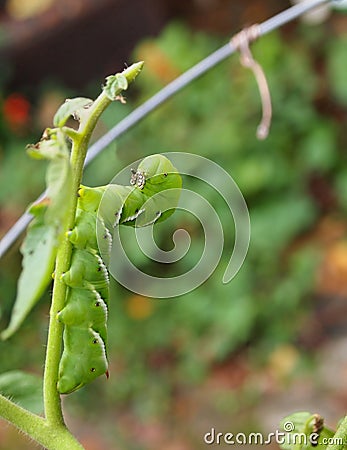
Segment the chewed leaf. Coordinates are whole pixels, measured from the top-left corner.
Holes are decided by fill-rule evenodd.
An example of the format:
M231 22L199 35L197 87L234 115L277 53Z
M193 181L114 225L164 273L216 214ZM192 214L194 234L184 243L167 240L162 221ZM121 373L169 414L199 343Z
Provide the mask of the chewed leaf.
M69 202L65 199L69 199L72 186L72 175L70 163L70 154L68 144L64 134L60 129L46 129L41 140L36 144L28 147L28 152L32 157L44 159L48 159L49 163L46 174L46 180L48 205L45 217L45 221L46 225L55 225L63 223L65 215L69 208Z
M127 80L125 76L121 74L115 74L117 75L113 75L106 78L106 84L104 88L104 91L110 100L116 100L117 97L122 90L126 90L128 86L128 84Z
M34 204L29 208L29 212L34 215L34 219L28 228L26 237L21 248L23 256L22 271L18 281L16 298L9 325L1 334L1 339L6 339L16 332L28 314L38 301L51 281L51 277L54 267L57 249L64 230L63 225L70 205L72 178L68 146L62 130L53 130L47 129L39 143L30 147L29 152L36 157L44 158L49 160L46 176L46 198L40 202Z
M22 245L21 250L23 257L22 263L23 267L18 283L17 294L9 325L1 334L1 339L6 339L16 332L26 317L45 291L50 281L54 266L57 248L57 232L55 227L46 225L43 221L43 217L45 213L46 207L36 207L36 212L38 215L30 225L25 239Z
M20 371L15 370L0 374L0 393L9 398L24 408L36 414L41 414L43 410L42 381L40 377Z
M67 144L66 139L62 131L54 129L47 128L44 132L42 138L37 144L27 145L27 152L32 158L39 159L45 159L52 160L60 157L63 158L69 158L69 150Z
M81 112L82 111L88 108L92 105L93 101L89 98L79 97L80 98L68 99L60 106L54 117L53 122L54 126L59 127L63 127L71 115L76 119L74 120L80 120Z
M108 98L112 101L116 100L122 91L127 89L129 84L133 81L140 72L143 66L143 62L138 62L125 69L122 73L118 73L114 75L108 76L106 79L106 84L103 89Z

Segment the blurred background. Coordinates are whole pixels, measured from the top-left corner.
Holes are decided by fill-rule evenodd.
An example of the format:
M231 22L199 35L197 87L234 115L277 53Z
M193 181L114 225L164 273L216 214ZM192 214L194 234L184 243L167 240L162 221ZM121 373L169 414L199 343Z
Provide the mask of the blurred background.
M233 246L233 233L225 203L212 191L198 187L215 207L228 235L222 262L211 278L195 291L173 301L142 298L113 283L109 323L110 380L100 379L63 400L67 423L88 450L110 449L119 450L191 450L206 448L202 437L213 427L222 432L274 431L282 417L299 410L319 412L333 428L347 408L347 319L347 174L346 157L347 133L347 14L328 11L322 22L297 21L265 37L251 47L265 71L272 95L274 115L269 139L259 142L254 135L261 115L259 93L252 73L241 66L236 54L185 89L102 153L86 170L84 183L95 185L107 183L118 170L137 159L155 152L183 151L207 156L227 170L241 189L249 207L252 230L249 253L239 274L226 286L220 282ZM245 25L260 22L291 5L287 0L188 0L180 3L173 0L68 0L0 0L0 237L4 234L44 188L44 163L30 160L25 152L25 144L38 142L44 127L51 126L53 114L66 97L98 95L104 77L137 60L145 60L145 69L127 94L127 105L115 104L106 111L95 133L94 141L135 107L222 44ZM7 342L0 342L0 373L19 368L41 376L43 368L50 295L48 291L18 333ZM18 242L0 262L0 286L1 330L8 324L21 266ZM178 270L185 272L200 256L204 236L199 224L178 212L167 226L158 224L157 239L163 248L172 248L172 231L177 227L187 228L195 244L188 256L179 263ZM0 450L34 448L12 426L0 422ZM147 272L157 273L158 269L134 248L135 263Z

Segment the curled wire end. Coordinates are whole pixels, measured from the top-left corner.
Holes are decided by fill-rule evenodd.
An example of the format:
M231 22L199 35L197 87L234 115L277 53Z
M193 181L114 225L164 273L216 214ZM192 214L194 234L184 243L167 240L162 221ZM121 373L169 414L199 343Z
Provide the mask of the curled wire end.
M269 126L262 123L258 126L257 130L256 135L259 140L264 140L268 137L269 131Z
M261 34L260 26L256 24L242 30L242 31L232 38L230 42L232 46L240 51L240 61L243 66L251 69L252 70L257 82L262 102L262 119L257 130L257 138L261 140L265 139L268 135L271 123L272 111L271 96L265 74L260 64L256 61L254 59L249 47L249 44L258 38Z

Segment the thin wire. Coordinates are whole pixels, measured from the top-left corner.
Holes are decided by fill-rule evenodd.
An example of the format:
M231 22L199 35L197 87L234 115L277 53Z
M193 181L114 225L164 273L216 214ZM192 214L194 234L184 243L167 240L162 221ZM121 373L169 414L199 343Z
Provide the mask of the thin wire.
M103 150L114 140L120 136L136 124L151 112L186 86L235 52L236 48L229 43L227 43L174 80L128 115L90 147L86 158L85 165L87 165ZM278 14L260 24L260 36L264 35L278 28L295 19L314 8L323 4L333 2L333 0L307 0L307 1L297 4ZM11 229L7 232L0 242L0 258L2 258L16 240L26 228L32 219L30 214L24 213ZM44 197L44 192L40 197Z

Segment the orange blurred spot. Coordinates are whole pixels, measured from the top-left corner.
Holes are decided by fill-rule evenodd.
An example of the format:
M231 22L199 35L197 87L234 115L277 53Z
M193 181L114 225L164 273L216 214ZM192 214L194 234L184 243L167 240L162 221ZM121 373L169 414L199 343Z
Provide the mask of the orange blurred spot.
M134 295L129 297L127 301L126 308L128 315L133 319L138 320L142 320L148 318L153 312L154 306L153 301L146 297L138 295Z
M326 294L345 295L347 288L347 241L338 241L330 246L325 253L323 262L320 268L318 277L317 288L318 292Z
M179 70L175 67L165 54L155 43L149 42L145 42L138 48L137 55L140 60L146 61L146 72L153 76L157 78L165 84L171 81L175 78L180 74Z

